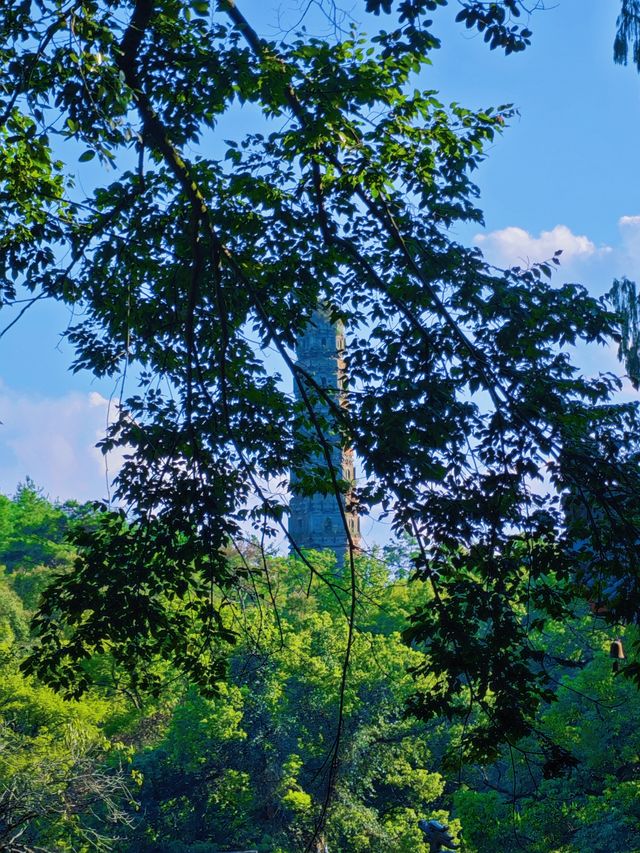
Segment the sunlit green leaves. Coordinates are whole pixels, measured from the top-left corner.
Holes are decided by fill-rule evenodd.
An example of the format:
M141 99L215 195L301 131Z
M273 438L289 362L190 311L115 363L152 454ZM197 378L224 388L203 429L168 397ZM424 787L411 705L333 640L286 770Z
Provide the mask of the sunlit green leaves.
M122 400L102 446L125 456L114 490L123 512L106 511L77 535L78 565L49 590L36 623L41 645L27 667L68 693L88 688L91 656L111 654L140 690L160 690L163 665L176 665L213 695L236 633L225 614L255 576L229 559L231 544L252 535L266 545L286 527L288 475L293 473L301 491L328 493L335 487L331 472L316 465L327 436L339 436L358 453L368 474L353 495L363 515L381 505L396 532L408 532L419 541L416 568L441 602L416 611L410 640L429 655L422 712L457 715L470 703L485 717L476 730L475 757L494 749L500 736L525 737L550 688L526 644L548 621L565 618L571 595L607 601L610 622L638 618L638 453L628 440L640 428L635 407L614 405L615 377L581 377L571 362L572 345L605 342L618 332L618 317L580 287L550 282L558 256L525 269L498 270L452 236L460 223L483 221L471 175L512 114L510 107L472 111L459 104L445 105L423 85L439 42L425 13L440 10L437 0L368 3L372 37L351 28L323 39L301 34L269 42L251 27L251 4L81 2L62 7L56 0L42 0L40 17L23 4L0 15L4 123L0 170L2 200L2 288L11 301L19 284L78 308L66 335L75 348L73 368L119 379ZM295 365L294 345L320 303L351 330L345 359L348 406L327 405L326 393ZM517 23L521 2L463 2L460 19L507 53L524 49L531 33ZM211 129L241 103L256 107L264 127L236 133L218 156L212 156ZM88 193L72 186L78 160L96 182ZM65 163L52 154L55 141L64 140ZM94 170L93 151L110 171Z

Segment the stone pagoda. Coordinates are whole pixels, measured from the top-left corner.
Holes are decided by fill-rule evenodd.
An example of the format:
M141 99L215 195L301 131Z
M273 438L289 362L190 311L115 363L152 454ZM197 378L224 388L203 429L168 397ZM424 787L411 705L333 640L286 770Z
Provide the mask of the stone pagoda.
M343 352L345 348L345 335L343 322L332 323L327 312L323 310L315 310L297 345L296 352L298 363L317 384L334 392L336 401L341 405L345 405ZM294 493L290 501L289 534L298 547L318 550L331 549L336 553L339 565L343 562L349 541L335 494L295 495L295 477L291 478ZM352 448L341 447L336 436L328 435L327 439L333 448L333 465L338 476L351 483L355 482L354 456ZM359 519L356 512L347 512L346 516L352 541L358 547L360 540ZM326 459L320 446L313 461L314 465L326 467ZM327 409L318 403L318 411L324 414ZM300 399L299 389L295 386L296 399Z

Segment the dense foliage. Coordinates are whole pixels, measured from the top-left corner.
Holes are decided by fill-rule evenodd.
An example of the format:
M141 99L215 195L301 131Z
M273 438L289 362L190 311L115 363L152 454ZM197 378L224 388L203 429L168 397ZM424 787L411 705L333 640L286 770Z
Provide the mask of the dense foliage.
M19 488L12 500L0 495L0 771L0 848L15 853L28 853L33 850L62 851L111 850L121 837L121 830L130 824L131 789L135 788L128 767L130 755L125 748L105 735L104 726L112 711L108 697L95 694L81 702L67 702L49 688L23 676L18 667L29 645L29 620L46 585L57 572L70 571L72 551L62 540L71 519L83 516L86 510L76 504L52 505L29 483Z
M263 853L299 853L323 811L328 757L331 753L347 624L333 590L316 579L309 590L306 568L300 560L279 558L268 561L276 610L263 600L247 597L244 608L225 617L244 621L243 639L231 657L228 680L216 697L207 697L174 670L164 668L162 697L155 699L132 691L109 656L87 664L94 669L94 686L81 700L65 700L18 670L18 662L29 642L27 619L33 605L29 585L35 567L27 559L6 571L0 585L0 845L10 853L112 850L121 853L206 853L254 847ZM405 714L405 703L415 687L407 669L419 663L424 653L408 647L399 636L416 601L431 600L428 585L392 575L384 561L368 559L358 562L361 606L345 708L345 742L336 789L320 840L339 853L426 853L416 822L425 816L448 821L464 853L506 853L516 848L536 852L581 853L585 851L631 853L640 847L640 697L632 683L613 674L607 652L612 632L591 612L544 633L544 664L560 685L557 702L542 709L535 722L539 737L501 751L492 765L461 765L458 760L465 725L438 718L427 724ZM19 512L23 528L30 531L43 515L62 520L66 510L48 503L30 489L24 489L0 506L2 524ZM574 757L573 766L560 776L549 773L550 745L558 744ZM332 576L332 555L317 555L318 572ZM40 565L41 573L72 570L57 558L55 567ZM243 556L251 566L259 551L248 549ZM39 541L42 547L60 544L56 536Z
M528 636L548 619L568 618L575 596L607 603L609 620L635 621L638 610L637 522L639 485L636 449L626 439L638 433L636 408L611 403L618 382L613 376L580 377L570 362L570 346L579 341L602 343L617 332L617 317L577 285L551 286L547 280L558 257L528 269L497 270L452 237L452 225L482 221L470 175L511 115L509 107L473 112L456 103L446 108L424 84L438 43L426 13L443 14L444 0L369 1L362 13L375 35L339 30L326 40L293 34L277 43L262 39L236 3L167 0L21 0L0 15L1 106L2 298L11 304L19 287L82 308L67 335L76 347L75 367L123 379L119 417L103 446L129 450L115 489L128 514L108 513L75 534L80 553L75 572L50 589L37 621L40 643L29 669L72 693L87 687L84 659L108 647L134 679L146 679L156 657L169 660L210 691L219 684L232 637L216 604L242 592L246 571L228 558L228 545L253 524L263 537L277 531L287 513L283 490L290 470L299 489L346 492L331 462L330 436L341 435L354 446L369 476L350 497L364 513L378 503L419 543L416 570L433 588L433 603L415 614L411 638L429 650L426 667L438 683L413 703L418 713L464 715L469 701L476 707L475 751L491 756L497 739L526 736L539 703L553 689ZM351 332L347 358L350 407L341 406L292 359L295 340L320 302L345 320ZM519 21L523 3L465 2L457 18L484 33L491 47L517 53L532 35ZM253 109L260 130L221 142L217 127L242 104ZM356 616L358 590L350 549L351 616ZM280 377L285 371L294 379L297 402ZM540 612L535 623L522 617L533 606ZM551 487L544 496L534 483L542 477ZM94 170L94 157L111 168L107 173ZM276 350L280 367L264 353ZM189 639L207 636L201 649Z

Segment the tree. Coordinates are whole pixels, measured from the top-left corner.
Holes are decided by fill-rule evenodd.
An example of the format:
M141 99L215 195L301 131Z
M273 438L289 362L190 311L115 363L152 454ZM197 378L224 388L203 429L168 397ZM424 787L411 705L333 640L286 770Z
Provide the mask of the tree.
M51 568L62 565L69 560L70 548L64 544L64 534L74 514L82 512L77 504L53 505L43 496L30 480L25 483L19 485L12 500L0 495L0 561L11 573L19 566L24 569L39 566L47 566Z
M636 0L623 0L617 23L617 30L614 45L614 58L615 62L626 65L630 52L634 63L640 71L640 6Z
M226 682L209 698L165 664L163 696L157 700L132 693L108 654L90 663L95 686L80 701L63 699L17 671L21 645L28 642L28 612L5 580L0 585L0 739L0 836L3 848L21 853L36 849L211 853L232 845L283 853L299 851L325 809L323 770L332 737L347 623L339 617L349 590L336 588L334 560L327 554L313 556L319 576L309 585L308 571L301 559L268 559L270 585L256 576L257 592L225 607L227 624L242 625L241 639L231 655ZM465 853L490 849L570 852L588 849L633 852L638 846L637 795L640 773L639 692L611 668L609 627L589 612L562 624L550 625L536 638L535 657L558 686L558 701L537 711L532 735L502 747L489 766L461 765L457 759L467 724L438 718L426 724L405 713L405 702L416 689L408 669L421 663L424 653L403 643L400 634L417 603L433 601L429 585L393 575L382 560L360 557L356 563L360 595L356 633L344 707L344 740L334 794L318 842L344 852L423 850L416 820L426 814L453 824ZM263 565L258 547L242 553L250 567ZM18 566L8 579L15 588L32 571ZM638 628L621 629L628 648Z
M66 702L52 691L19 673L19 663L28 639L28 612L5 578L0 579L0 847L9 853L30 853L35 850L62 851L113 851L132 820L134 786L127 765L127 752L107 738L102 730L113 709L113 702L94 695L79 702Z
M223 619L226 602L246 589L255 570L229 558L229 542L244 537L247 524L267 538L283 526L288 471L300 485L344 495L347 487L332 467L329 436L343 435L367 466L368 480L353 496L363 513L377 503L418 542L415 570L432 588L433 600L417 610L408 640L426 649L431 689L418 696L413 709L424 716L442 713L468 720L466 747L473 758L494 757L499 740L514 742L530 734L537 707L553 698L554 688L535 655L535 632L568 614L576 597L604 603L611 623L638 617L638 454L627 438L639 432L636 407L611 402L619 381L613 376L581 377L571 363L570 348L575 342L603 343L617 332L617 316L577 285L550 286L548 279L559 258L525 269L498 270L450 236L455 223L482 220L470 174L512 113L508 106L477 112L444 104L419 86L438 45L426 13L441 13L445 0L368 0L365 11L384 26L373 38L352 29L323 40L295 34L277 43L262 38L234 1L134 0L37 0L37 17L27 0L2 13L1 169L3 297L11 303L19 286L82 308L82 318L66 333L76 348L75 368L123 378L119 416L102 446L128 448L115 493L127 511L108 511L73 534L80 553L74 572L50 587L35 623L41 641L26 667L64 690L79 691L89 684L85 659L108 651L148 687L153 659L170 659L206 690L215 691L234 631ZM340 407L293 359L295 341L320 302L352 329L348 350L349 408ZM509 53L524 48L531 33L516 22L523 4L464 2L457 18ZM353 546L343 573L331 581L348 621L328 798L335 789L359 593ZM261 131L230 140L219 158L207 153L223 118L242 103L253 106ZM85 197L72 182L59 143L83 164L96 159L115 172ZM281 380L288 372L301 400L295 403ZM327 470L310 474L308 462L321 454ZM551 484L545 495L532 486L540 478ZM280 367L263 355L272 348Z
M162 734L133 760L144 781L139 793L140 819L125 849L145 853L160 851L213 851L230 846L291 853L303 848L324 807L323 768L334 732L334 716L347 624L335 617L335 600L325 587L317 586L307 595L308 575L300 560L280 558L269 562L279 613L251 602L238 617L246 620L245 638L231 656L228 682L217 697L206 699L192 687L183 694ZM406 623L407 580L392 580L378 561L360 558L357 566L363 595L360 629L355 641L345 708L346 747L341 756L340 776L323 832L330 848L345 851L424 851L417 819L434 810L448 819L443 777L435 768L432 730L405 715L404 700L413 688L407 668L422 656L402 642L398 629ZM425 595L424 585L417 585L415 596ZM319 562L330 571L330 559L326 556Z
M561 681L558 702L542 710L536 724L546 736L572 754L577 761L563 775L544 773L544 759L535 740L525 744L521 753L504 749L495 765L481 769L466 768L462 775L463 784L454 795L455 811L463 826L465 840L470 849L508 851L518 847L534 852L552 849L567 851L596 850L634 851L639 847L638 794L640 771L640 744L635 720L638 714L639 695L634 685L613 673L608 655L610 632L589 615L554 628L546 637L547 665ZM574 666L561 675L553 656L570 657ZM627 630L628 638L635 632L635 628Z

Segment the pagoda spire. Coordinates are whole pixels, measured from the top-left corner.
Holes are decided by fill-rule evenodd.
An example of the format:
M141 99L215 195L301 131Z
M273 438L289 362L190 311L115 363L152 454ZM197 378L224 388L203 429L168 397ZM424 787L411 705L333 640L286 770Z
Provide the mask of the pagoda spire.
M329 549L335 551L339 564L344 562L350 539L357 548L360 542L359 518L355 510L347 510L344 497L340 497L349 530L349 537L346 532L343 515L334 493L324 494L318 492L310 495L296 493L297 478L292 473L291 484L293 494L290 502L289 533L296 546L306 549L322 550ZM317 384L334 393L337 402L344 405L344 370L345 330L342 321L332 322L328 310L316 309L303 333L298 340L296 351L298 363ZM332 449L332 463L337 476L351 484L355 484L354 454L351 448L342 446L337 435L327 435L327 441ZM320 445L317 452L309 461L309 465L315 467L326 467L326 457ZM317 403L317 411L330 420L327 404ZM299 389L294 385L296 399L301 400Z

